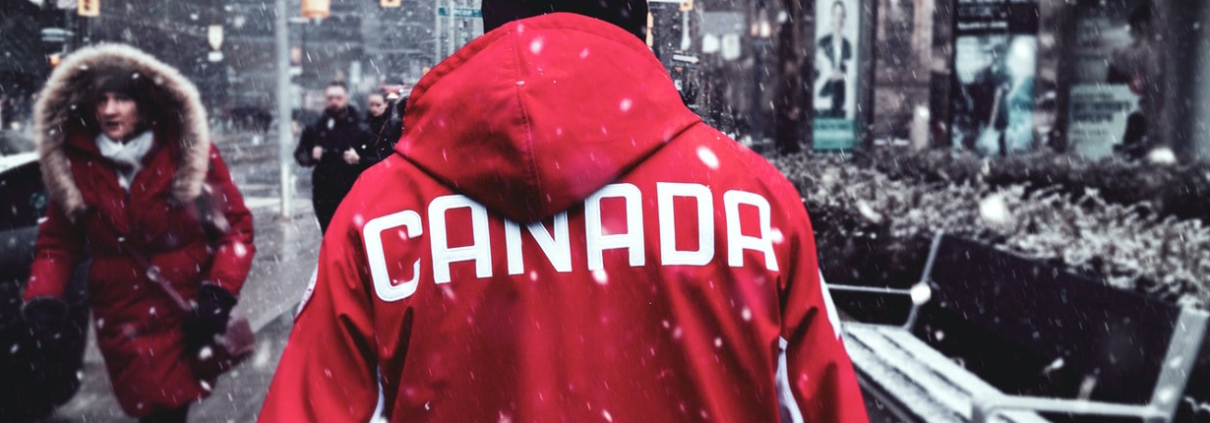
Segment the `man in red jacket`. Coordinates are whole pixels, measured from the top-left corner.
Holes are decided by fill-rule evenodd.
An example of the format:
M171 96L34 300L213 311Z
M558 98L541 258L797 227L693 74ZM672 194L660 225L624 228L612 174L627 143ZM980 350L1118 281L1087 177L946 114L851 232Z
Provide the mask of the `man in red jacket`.
M786 342L788 381L795 406L809 422L866 422L862 398L819 275L812 230L797 190L763 159L704 123L683 105L664 68L640 40L647 14L645 1L486 0L483 9L486 33L437 66L414 88L397 154L365 172L339 209L322 246L316 287L303 305L260 416L262 422L366 422L379 404L389 421L642 421L778 421L777 373L780 339Z

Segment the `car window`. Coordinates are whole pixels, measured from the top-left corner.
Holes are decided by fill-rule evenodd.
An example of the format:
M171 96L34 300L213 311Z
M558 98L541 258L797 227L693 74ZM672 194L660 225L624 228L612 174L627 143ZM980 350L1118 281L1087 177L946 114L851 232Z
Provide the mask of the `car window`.
M42 180L38 163L34 162L7 170L0 174L0 230L8 230L38 225L39 219L45 216L46 208L49 203L49 197Z

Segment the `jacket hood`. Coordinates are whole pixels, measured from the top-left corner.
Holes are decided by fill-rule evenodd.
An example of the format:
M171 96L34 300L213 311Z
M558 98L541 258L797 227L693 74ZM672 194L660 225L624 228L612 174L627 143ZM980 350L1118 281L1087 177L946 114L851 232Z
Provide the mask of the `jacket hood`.
M51 196L68 216L75 216L86 208L83 198L70 170L66 152L72 137L79 137L84 129L79 111L88 110L92 107L88 102L97 75L115 72L126 73L151 80L162 118L173 122L161 122L157 129L168 128L169 133L157 132L157 136L164 136L179 143L181 154L173 185L173 197L182 203L191 202L200 195L207 170L211 144L207 123L207 116L196 87L174 68L135 48L122 45L104 44L78 50L65 59L53 72L40 94L34 110L38 149L44 179Z
M664 67L640 40L618 27L596 19L570 13L556 13L512 22L479 37L433 69L418 83L408 100L404 133L395 150L447 186L512 219L528 223L564 211L622 175L701 119L685 107Z

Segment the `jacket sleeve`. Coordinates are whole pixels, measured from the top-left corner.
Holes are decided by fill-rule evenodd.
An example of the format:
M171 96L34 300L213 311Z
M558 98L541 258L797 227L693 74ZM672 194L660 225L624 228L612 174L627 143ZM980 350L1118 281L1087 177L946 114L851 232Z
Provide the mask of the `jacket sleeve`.
M362 259L359 236L351 226L347 213L338 212L324 239L312 293L304 300L270 387L258 421L264 423L287 422L349 422L362 423L370 421L378 400L376 347L373 329L368 273Z
M255 253L253 218L246 206L240 193L230 176L228 169L216 148L212 146L207 182L214 190L213 197L230 226L229 230L219 238L211 265L205 279L220 286L237 297L248 275Z
M382 127L378 129L378 133L373 133L370 143L362 155L361 164L367 169L384 160L392 154L394 145L399 138L401 131L401 122L392 116Z
M57 203L52 202L47 209L46 220L39 226L35 249L35 258L31 268L29 280L24 295L26 301L38 297L47 297L62 298L67 286L70 282L74 269L81 259L84 240L78 227L69 220Z
M317 144L317 136L311 126L308 126L303 129L299 143L294 152L295 161L301 166L306 167L311 167L316 165L318 161L312 158L311 153L313 149Z
M359 141L353 144L356 151L360 158L359 164L363 170L368 168L379 162L381 159L377 152L377 146L380 141L380 137L379 128L374 128L368 120L363 122L358 126L359 130Z
M786 341L787 378L793 395L804 422L868 422L863 399L855 374L839 333L840 323L819 271L813 233L804 208L791 206L791 218L795 227L789 239L790 257L781 288L782 320L781 335Z
M377 146L378 156L378 160L381 161L391 156L394 152L394 148L398 141L402 135L402 120L396 117L391 119L388 127L383 132L380 142Z

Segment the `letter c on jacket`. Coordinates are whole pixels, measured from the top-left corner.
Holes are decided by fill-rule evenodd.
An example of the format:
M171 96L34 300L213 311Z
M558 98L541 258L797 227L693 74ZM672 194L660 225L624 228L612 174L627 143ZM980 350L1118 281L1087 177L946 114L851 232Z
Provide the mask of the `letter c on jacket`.
M403 211L373 219L366 224L363 229L367 258L376 295L383 301L389 302L398 301L409 297L416 292L420 275L420 259L413 264L413 276L410 280L397 284L393 283L390 277L383 247L382 233L388 230L402 226L406 226L408 238L414 238L420 236L423 232L421 219L417 212L410 210Z

